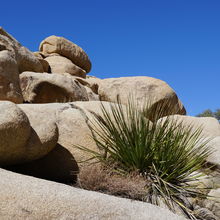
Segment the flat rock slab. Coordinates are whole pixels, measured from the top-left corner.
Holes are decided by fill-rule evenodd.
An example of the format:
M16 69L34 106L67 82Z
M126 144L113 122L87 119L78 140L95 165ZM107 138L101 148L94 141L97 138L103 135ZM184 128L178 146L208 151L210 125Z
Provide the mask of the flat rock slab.
M13 219L20 220L27 219L25 220L54 219L82 220L92 219L96 220L101 219L113 220L117 219L126 220L130 219L141 220L183 220L184 218L174 214L167 210L150 204L111 196L95 192L83 190L69 186L57 183L18 174L8 171L0 169L0 193L1 197L0 204L0 214L2 220L8 220Z

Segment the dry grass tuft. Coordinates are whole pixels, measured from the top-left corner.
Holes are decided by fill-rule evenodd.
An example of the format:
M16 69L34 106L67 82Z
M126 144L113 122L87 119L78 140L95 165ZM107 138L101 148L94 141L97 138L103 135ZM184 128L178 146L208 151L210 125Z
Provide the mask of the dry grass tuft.
M96 191L104 193L111 195L137 200L144 201L147 193L146 186L146 180L139 174L135 173L127 175L122 175L115 172L107 168L103 167L99 164L92 164L94 165L85 166L81 168L79 175L79 181L77 186L88 190Z

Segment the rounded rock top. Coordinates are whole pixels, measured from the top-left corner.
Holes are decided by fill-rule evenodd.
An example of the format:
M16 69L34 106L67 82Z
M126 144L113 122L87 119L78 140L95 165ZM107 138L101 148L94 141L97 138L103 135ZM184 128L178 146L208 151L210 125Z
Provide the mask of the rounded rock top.
M88 56L82 48L72 42L68 40L63 37L56 36L52 35L43 40L40 44L39 51L40 51L47 56L48 55L54 53L56 53L69 59L76 65L86 71L86 73L90 72L91 68L91 62Z

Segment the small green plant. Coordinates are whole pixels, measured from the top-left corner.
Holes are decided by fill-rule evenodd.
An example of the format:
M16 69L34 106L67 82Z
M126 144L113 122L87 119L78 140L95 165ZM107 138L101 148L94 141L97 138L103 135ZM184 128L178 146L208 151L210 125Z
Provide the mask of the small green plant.
M215 111L214 112L209 109L206 110L201 113L195 116L200 117L213 117L216 118L220 123L220 109L218 109Z
M192 208L188 203L187 197L194 197L205 198L204 194L189 183L196 180L201 173L200 172L203 167L210 152L206 145L208 141L202 141L201 128L193 129L192 126L184 127L182 123L175 120L168 116L160 120L149 120L148 118L159 119L167 107L168 103L162 104L154 108L154 112L150 111L148 105L143 106L142 111L137 110L135 101L129 101L127 106L122 105L119 98L116 104L111 104L110 111L101 103L102 115L94 114L95 122L91 123L91 128L95 142L100 150L99 152L93 151L85 147L79 146L77 147L92 154L91 159L95 159L111 169L123 174L128 174L134 172L138 173L146 179L146 194L144 200L153 204L159 205L161 202L174 211L178 207L188 218L195 219Z

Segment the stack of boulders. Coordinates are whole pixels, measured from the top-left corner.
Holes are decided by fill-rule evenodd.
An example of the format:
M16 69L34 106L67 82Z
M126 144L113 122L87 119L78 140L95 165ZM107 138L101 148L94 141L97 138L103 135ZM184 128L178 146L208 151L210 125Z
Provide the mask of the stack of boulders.
M93 113L102 114L100 100L105 107L110 109L112 103L116 102L119 96L123 105L127 105L128 97L136 97L137 107L141 109L147 100L151 100L150 106L152 110L161 103L167 103L167 110L163 116L175 117L187 126L204 126L203 134L204 138L214 137L209 147L217 150L210 157L208 162L216 166L215 175L208 184L216 188L220 187L220 176L218 172L220 165L219 155L220 151L220 124L213 118L200 118L185 116L186 110L172 88L164 81L146 76L138 77L128 77L101 79L87 75L91 69L91 63L87 54L80 47L63 37L51 36L40 42L39 52L31 52L0 27L0 152L0 164L2 168L15 172L63 183L75 183L79 169L78 162L89 157L73 146L78 145L85 146L93 150L99 150L91 137L92 133L89 124L93 119ZM1 195L4 201L0 207L0 212L4 219L12 219L15 215L17 219L30 219L45 218L74 219L98 219L102 218L113 219L117 218L124 219L183 219L155 206L148 207L157 210L152 213L145 212L142 203L132 203L124 199L118 199L61 185L20 175L1 169L0 174L0 183ZM51 206L39 211L32 205L37 201L41 201L41 205L37 204L39 209L43 209L44 205L56 200ZM216 215L220 216L218 204L211 203L210 208ZM19 202L22 195L29 196L30 203L23 201L23 205ZM91 203L101 201L98 207L94 207ZM205 204L196 203L199 207ZM24 189L29 186L27 193ZM69 201L74 203L73 208ZM47 194L44 188L49 190ZM216 194L212 190L211 195ZM96 212L88 214L92 210ZM216 190L217 195L220 190ZM124 205L114 205L119 203ZM130 211L134 208L134 212Z

